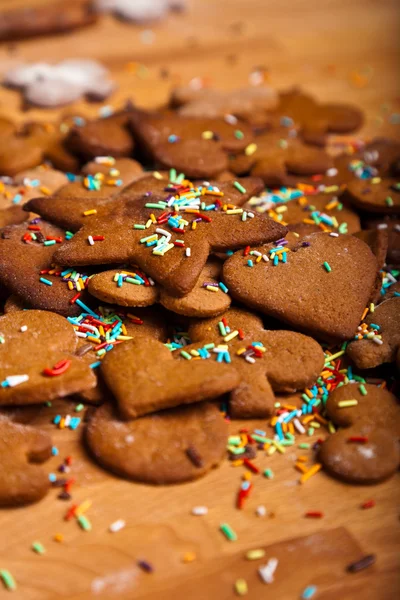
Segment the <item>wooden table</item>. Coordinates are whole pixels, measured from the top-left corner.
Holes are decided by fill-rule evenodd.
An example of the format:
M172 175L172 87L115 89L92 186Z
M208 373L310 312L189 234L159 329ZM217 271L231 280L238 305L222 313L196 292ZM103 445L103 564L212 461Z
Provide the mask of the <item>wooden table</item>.
M51 432L60 453L44 467L54 472L64 457L73 456L71 475L77 482L73 490L73 501L78 503L90 498L94 503L87 513L93 525L92 532L83 532L75 521L65 522L62 517L70 504L57 499L57 490L51 491L44 501L28 508L0 511L0 568L10 569L19 584L13 597L23 600L49 600L55 598L162 598L168 588L170 596L190 598L184 586L193 580L193 596L206 599L235 597L228 562L248 548L271 545L270 556L281 551L278 541L344 526L353 538L354 553L376 553L376 566L356 576L346 575L342 566L336 573L333 558L331 578L322 576L322 557L310 559L312 570L308 583L318 585L316 599L351 598L392 599L399 595L398 554L399 547L398 476L375 487L348 487L320 473L300 487L294 465L297 448L280 455L256 459L261 468L271 467L275 474L273 481L257 475L253 492L243 511L235 509L235 497L243 472L226 463L199 482L169 487L153 487L125 482L104 472L89 459L81 443L82 427L75 432L57 429L51 423L52 414L72 412L74 404L59 401L52 409L45 408L31 421ZM247 85L249 74L257 67L267 68L271 84L279 88L299 83L322 100L357 102L366 111L365 135L398 134L399 126L389 123L400 110L398 91L398 13L395 0L338 0L321 2L301 0L192 0L185 15L172 14L163 23L137 27L106 17L96 26L67 35L17 43L13 48L0 47L0 70L15 60L56 60L68 57L93 57L104 61L121 87L109 103L117 108L127 97L146 107L163 104L172 85L198 76L224 89ZM303 566L296 571L297 559L283 560L277 573L278 594L274 585L250 589L247 598L298 598L304 588ZM13 115L20 120L54 118L60 111L20 111L20 95L3 88L0 92L0 115ZM225 580L210 597L200 591L217 568ZM238 534L237 542L228 542L219 531L220 522L228 522ZM128 525L120 533L110 534L107 527L116 519L124 519ZM155 573L145 574L136 567L138 557L152 562ZM99 107L81 102L72 109L95 115ZM210 511L203 518L190 515L194 505L206 505ZM307 510L323 510L325 517L317 521L303 517ZM33 541L40 541L47 549L46 555L37 555L30 549ZM269 511L265 518L256 517L254 509L262 503ZM371 498L376 501L375 509L361 510L359 504ZM181 560L186 552L195 552L197 560L187 565ZM64 534L64 543L52 541L56 533ZM29 4L19 0L13 0L13 6ZM0 599L9 595L0 587ZM236 422L231 427L235 433L241 424ZM1 9L12 3L2 0ZM181 586L177 595L172 589Z

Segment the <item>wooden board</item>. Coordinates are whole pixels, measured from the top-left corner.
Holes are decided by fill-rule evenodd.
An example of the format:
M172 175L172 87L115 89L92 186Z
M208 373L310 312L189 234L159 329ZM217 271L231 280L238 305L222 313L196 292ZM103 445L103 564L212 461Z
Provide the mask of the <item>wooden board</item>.
M0 511L0 568L10 569L19 584L13 598L28 600L51 600L55 598L160 598L177 587L184 590L190 581L201 587L201 579L228 568L229 576L209 598L234 598L230 566L247 548L269 545L274 552L283 540L324 532L340 526L349 532L352 541L342 543L344 555L355 549L377 555L376 567L354 578L345 574L342 563L335 579L324 580L324 568L314 559L309 583L320 587L315 599L352 598L390 599L399 595L398 554L399 525L398 508L398 475L388 482L372 487L348 487L320 473L301 487L293 466L297 450L256 460L261 468L272 467L275 479L256 478L254 490L243 511L235 509L235 497L243 472L227 463L202 480L185 485L159 488L130 483L110 476L92 463L81 443L83 425L75 432L57 429L50 422L55 412L72 413L74 405L59 401L53 409L45 408L32 421L52 433L60 454L45 465L48 472L55 471L63 458L72 455L73 502L94 501L88 513L94 529L84 533L75 521L65 522L62 517L70 504L57 499L57 489L38 505L21 509ZM199 76L226 90L247 84L250 71L261 65L269 69L271 83L279 88L298 83L323 100L356 102L366 110L365 135L398 134L399 126L388 123L400 109L397 70L399 54L397 7L395 0L324 0L191 0L186 15L171 15L165 22L138 28L106 17L96 26L64 36L44 38L0 47L0 72L15 60L60 60L66 57L93 57L104 61L121 87L109 103L116 108L129 97L143 106L156 106L164 103L173 84ZM306 580L296 574L296 564L284 567L284 551L282 561L279 588L273 584L249 593L248 598L299 598ZM12 115L19 119L53 119L61 112L54 110L21 112L20 96L14 91L0 89L0 115ZM238 534L237 542L228 542L219 531L220 522L228 522ZM138 572L135 561L141 557L155 565L153 574ZM95 115L100 107L79 102L70 110ZM126 528L117 534L108 533L108 525L121 518L127 522ZM189 513L194 505L205 505L210 509L206 517L194 517ZM43 557L32 553L31 543L38 540L48 549ZM323 510L325 517L317 521L304 518L306 510ZM257 518L255 508L262 503L268 510L267 518ZM182 563L183 554L195 551L197 560L189 564ZM377 507L361 511L360 504L373 497ZM62 545L52 540L56 532L65 535ZM13 0L12 6L34 4L23 0ZM143 43L150 36L143 31L152 31L153 44ZM0 8L9 7L11 2L0 0ZM0 599L10 597L0 586ZM241 423L232 423L232 433L237 431ZM165 78L160 75L165 68L170 75ZM135 64L147 67L135 71Z

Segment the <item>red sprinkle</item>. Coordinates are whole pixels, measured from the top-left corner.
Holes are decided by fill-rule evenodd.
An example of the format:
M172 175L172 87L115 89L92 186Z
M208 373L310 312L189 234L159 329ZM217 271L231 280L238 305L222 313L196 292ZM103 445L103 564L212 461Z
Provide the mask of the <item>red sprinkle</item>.
M246 256L249 254L250 250L250 246L248 246L250 245L246 246L243 252L243 255Z
M76 509L79 507L77 506L79 505L75 504L68 509L64 517L64 520L68 521L74 518Z
M64 359L60 361L52 368L45 368L42 373L43 375L52 376L58 376L62 374L68 370L71 364L71 360L67 359Z
M363 509L368 509L374 507L375 507L376 503L373 499L366 501L363 503L362 503L360 507Z
M93 241L103 241L105 240L105 236L99 235L95 236L91 236L93 237Z
M321 518L325 515L322 512L318 511L307 511L304 516L308 518Z
M244 465L252 472L256 474L258 474L260 471L258 467L248 459L244 457L243 461Z
M353 436L347 439L348 442L359 443L367 443L368 441L368 437L362 436Z
M238 333L239 331L238 336L241 341L242 340L244 339L245 335L242 329L238 329Z
M69 300L69 301L70 304L74 304L79 297L80 297L81 293L79 291L74 297Z
M40 231L40 226L36 225L30 225L26 228L29 230L36 231Z

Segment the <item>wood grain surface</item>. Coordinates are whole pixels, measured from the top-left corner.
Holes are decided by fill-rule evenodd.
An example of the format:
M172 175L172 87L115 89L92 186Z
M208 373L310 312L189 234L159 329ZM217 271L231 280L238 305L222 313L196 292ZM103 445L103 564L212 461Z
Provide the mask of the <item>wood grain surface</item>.
M157 487L135 484L112 477L93 463L81 442L84 425L75 432L57 429L51 422L53 414L72 414L75 403L61 401L35 415L30 411L25 418L50 432L60 454L44 466L48 472L55 471L64 457L72 455L73 503L91 499L92 505L87 514L94 528L86 533L75 522L62 519L70 503L58 499L55 489L39 504L26 508L0 511L0 569L9 569L19 585L12 597L21 600L52 600L58 598L190 598L202 598L206 600L235 598L234 579L243 576L249 581L249 598L299 599L305 585L317 585L316 600L352 599L390 600L399 596L399 476L374 487L347 486L319 473L302 486L293 467L298 448L289 449L284 455L258 456L257 465L274 470L274 480L254 475L254 489L243 511L235 509L235 497L243 472L227 462L202 480L181 486ZM171 14L164 22L140 27L105 17L95 26L63 36L37 39L0 47L0 73L19 60L60 60L67 57L94 57L108 65L120 88L108 104L117 108L128 97L145 107L164 103L172 86L198 76L218 87L229 89L248 84L249 75L257 66L268 70L270 83L280 89L298 83L322 100L356 102L366 111L366 125L362 135L398 134L400 126L391 123L400 111L398 70L399 60L399 12L396 0L190 0L186 14ZM267 557L280 553L276 584L262 585L255 574L258 565L244 561L245 549L268 546ZM0 115L12 115L19 120L54 119L61 111L35 109L23 112L19 93L0 88ZM355 576L345 574L346 561L374 552L378 558L374 567ZM305 552L303 546L317 544L314 533L332 541L332 557ZM238 534L237 542L228 542L219 531L220 522L228 522ZM99 106L78 102L68 111L96 115ZM0 8L33 5L35 1L0 0ZM126 520L126 528L112 535L107 529L117 518ZM135 565L138 558L152 562L155 571L149 575ZM205 517L191 516L191 507L204 504L210 510ZM303 517L306 510L323 510L324 519L314 520ZM40 541L48 551L37 556L30 547L33 541ZM259 504L267 506L267 516L259 519L254 512ZM359 504L371 498L377 503L373 509L362 510ZM182 559L186 552L195 552L196 561L185 564ZM56 533L64 534L63 544L52 539ZM283 541L300 537L292 554L293 544ZM232 433L239 431L240 422L231 423ZM11 596L0 586L0 599Z

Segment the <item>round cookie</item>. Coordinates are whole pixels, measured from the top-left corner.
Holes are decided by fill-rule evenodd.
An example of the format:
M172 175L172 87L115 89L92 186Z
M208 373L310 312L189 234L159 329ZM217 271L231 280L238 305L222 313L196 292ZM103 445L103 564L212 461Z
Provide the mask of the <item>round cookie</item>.
M400 406L395 396L385 389L369 384L364 385L366 396L361 392L359 384L349 384L337 388L330 394L326 407L328 417L336 424L343 428L326 439L319 450L319 458L327 471L336 477L352 483L373 484L386 479L396 472L400 462L400 450L399 446L400 428ZM349 400L357 400L356 406L341 407L340 404Z
M45 433L28 426L14 423L4 416L0 414L0 507L13 507L37 502L46 495L50 487L48 475L37 463L44 463L51 455L52 443L50 437Z
M399 179L383 179L377 178L379 181L360 179L354 179L349 182L343 196L343 201L357 208L368 212L389 214L391 213L396 214L400 213L400 183Z
M120 421L109 404L105 404L95 412L89 422L86 432L86 442L93 456L104 468L124 478L151 484L165 484L180 483L199 478L221 462L225 454L228 432L228 425L223 416L215 405L207 403L193 405L167 410L127 422Z

